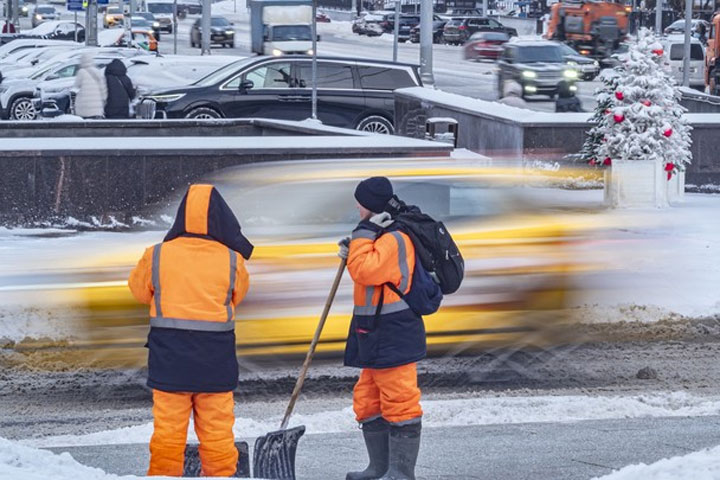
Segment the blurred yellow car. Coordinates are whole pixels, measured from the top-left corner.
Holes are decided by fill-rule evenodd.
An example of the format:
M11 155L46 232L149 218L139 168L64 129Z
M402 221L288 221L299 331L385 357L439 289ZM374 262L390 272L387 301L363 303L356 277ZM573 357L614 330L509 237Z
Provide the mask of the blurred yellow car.
M339 261L336 242L350 233L359 220L352 191L359 180L380 174L391 178L399 198L416 205L448 226L466 261L466 277L458 293L446 297L440 312L425 318L430 354L452 354L494 347L542 347L566 342L569 338L567 302L574 290L573 273L593 266L579 264L566 248L586 235L593 221L545 209L537 196L544 190L531 186L552 183L551 174L529 175L513 169L488 168L477 162L446 159L369 160L288 162L240 166L221 171L204 180L214 183L240 219L244 232L257 246L248 266L252 281L246 301L238 308L236 330L238 354L244 357L269 357L302 354L308 347ZM91 234L93 246L83 249L49 280L42 281L47 297L75 306L73 337L65 341L26 341L14 347L30 360L34 354L40 363L58 362L106 367L142 366L146 361L145 340L149 328L147 307L136 303L126 286L127 275L146 247L162 240L163 232L139 234L119 233ZM343 351L352 311L352 282L346 273L320 341L318 353L337 357ZM180 196L171 200L166 208L148 213L145 217L172 219ZM106 249L94 243L108 241ZM46 282L60 282L51 289Z

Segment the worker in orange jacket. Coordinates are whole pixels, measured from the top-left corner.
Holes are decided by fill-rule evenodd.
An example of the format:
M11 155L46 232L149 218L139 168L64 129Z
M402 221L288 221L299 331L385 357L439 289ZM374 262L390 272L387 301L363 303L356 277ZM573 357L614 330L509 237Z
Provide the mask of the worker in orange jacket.
M137 300L150 306L149 361L148 384L153 390L154 431L150 443L151 458L148 475L182 476L187 432L191 411L194 419L194 427L200 442L199 450L203 474L207 476L233 476L237 470L238 452L234 443L234 406L233 393L238 381L238 368L235 346L235 308L243 299L248 289L249 281L244 261L250 258L254 246L242 235L240 225L230 208L212 185L192 185L181 202L174 224L162 242L147 249L130 276L128 286Z
M415 250L410 237L396 228L390 215L384 209L393 195L393 187L386 177L373 177L360 182L355 191L361 220L350 239L341 240L339 256L347 259L347 267L354 284L354 310L345 351L344 365L363 368L353 394L353 405L357 420L361 425L370 463L364 471L347 473L347 480L379 479L386 480L414 480L414 470L420 443L422 410L419 403L421 392L417 385L416 362L426 356L426 341L423 321L393 289L405 294L409 292L415 265Z

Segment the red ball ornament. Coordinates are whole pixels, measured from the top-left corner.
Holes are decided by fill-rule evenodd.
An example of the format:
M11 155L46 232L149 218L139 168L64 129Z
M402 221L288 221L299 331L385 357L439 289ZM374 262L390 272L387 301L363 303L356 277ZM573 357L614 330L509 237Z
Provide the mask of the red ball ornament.
M673 163L666 163L665 167L665 171L667 172L671 172L674 170L675 166Z
M606 166L610 166L612 163L612 161L610 157L606 157L603 161L603 165Z
M624 100L624 96L623 92L619 91L616 91L615 94L616 99L621 101Z
M606 114L604 115L608 115L612 112L611 111L610 109L606 109L604 113Z
M642 104L647 107L651 106L651 102L649 100L645 100L641 102L643 103Z
M666 138L671 136L673 132L671 128L669 128L663 132L663 134Z
M625 118L623 114L615 114L613 118L616 123L620 123L624 121Z
M660 49L656 49L652 50L652 53L658 56L660 56L664 54L664 51L661 47Z
M595 160L597 159L592 158L589 162L589 165L594 166L598 164L599 163Z

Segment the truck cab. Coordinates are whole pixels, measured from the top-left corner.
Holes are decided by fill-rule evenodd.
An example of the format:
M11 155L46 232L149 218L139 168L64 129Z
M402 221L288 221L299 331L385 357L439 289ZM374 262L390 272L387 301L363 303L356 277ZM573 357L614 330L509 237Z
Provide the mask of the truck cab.
M313 16L312 0L250 0L250 21L251 47L254 54L280 56L290 54L312 54Z
M264 27L264 54L269 55L277 56L289 54L312 54L312 29L310 25L304 24L266 24Z

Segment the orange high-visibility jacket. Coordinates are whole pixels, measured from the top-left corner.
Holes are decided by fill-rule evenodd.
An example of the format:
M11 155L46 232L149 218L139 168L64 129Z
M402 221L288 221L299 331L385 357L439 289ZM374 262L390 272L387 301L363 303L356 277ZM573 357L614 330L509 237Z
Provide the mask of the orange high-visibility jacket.
M385 284L391 283L402 293L407 294L411 287L416 258L413 243L406 234L392 228L384 234L379 227L367 221L362 221L354 232L350 243L347 267L354 284L354 310L345 353L345 364L349 366L380 368L385 368L412 363L426 356L425 332L422 318L411 310L405 301ZM382 308L377 308L382 301Z
M148 386L167 391L212 392L233 390L237 383L237 363L235 351L235 308L243 299L248 289L249 279L244 263L244 258L249 258L253 248L242 235L237 220L218 192L210 185L192 185L181 203L175 223L163 242L147 249L128 279L130 290L139 301L150 305L149 364Z

